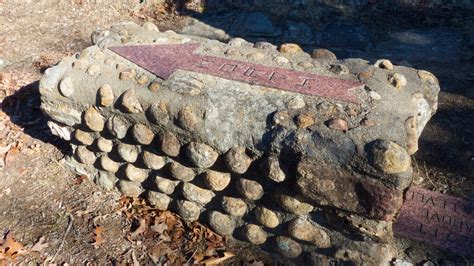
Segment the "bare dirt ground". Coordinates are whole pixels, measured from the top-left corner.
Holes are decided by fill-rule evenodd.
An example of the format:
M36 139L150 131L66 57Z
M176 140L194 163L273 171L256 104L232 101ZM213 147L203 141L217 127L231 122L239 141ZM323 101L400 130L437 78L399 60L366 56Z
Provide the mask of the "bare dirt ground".
M18 1L0 0L0 59L4 60L4 67L0 66L0 208L0 228L7 237L15 236L15 240L7 238L12 248L8 256L16 258L15 262L41 262L78 264L95 263L142 263L149 264L162 262L157 254L164 255L165 261L178 263L211 261L242 262L242 257L256 265L269 261L268 257L246 247L236 250L226 249L225 240L198 224L186 224L170 213L160 213L149 209L141 202L122 199L116 194L104 192L90 182L66 169L60 161L68 151L67 145L49 133L46 122L39 109L38 81L43 70L59 61L62 57L72 54L90 45L90 33L98 27L104 29L118 22L129 20L140 22L147 19L155 18L162 30L177 28L181 22L179 17L172 16L162 20L164 9L144 10L139 1L127 0L103 1ZM440 96L440 110L425 131L421 145L421 151L415 159L419 185L466 198L474 198L473 155L473 100L463 96L443 92ZM232 254L240 254L231 259Z

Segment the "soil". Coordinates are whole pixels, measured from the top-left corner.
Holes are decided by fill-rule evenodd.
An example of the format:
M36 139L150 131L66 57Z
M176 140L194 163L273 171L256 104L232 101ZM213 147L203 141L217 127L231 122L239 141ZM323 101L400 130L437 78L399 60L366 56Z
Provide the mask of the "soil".
M149 252L149 242L129 238L137 226L124 214L118 194L105 192L90 182L71 172L60 162L68 151L68 145L50 133L45 119L39 110L38 82L44 70L66 56L81 50L90 45L90 34L97 28L105 29L119 22L129 20L141 23L145 20L155 21L161 30L180 28L186 18L171 14L163 7L151 9L138 1L128 0L116 0L112 6L102 1L16 1L0 0L0 59L4 59L4 66L0 66L0 161L6 155L0 166L0 229L14 234L17 241L30 248L43 236L48 246L18 257L15 263L38 262L81 264L90 263L154 263ZM422 136L420 143L420 151L414 156L417 185L468 199L474 199L474 100L451 89L441 92L438 112L429 123ZM240 254L227 262L245 261L271 262L270 257L245 247L232 252ZM95 245L94 230L97 226L103 228L104 244ZM181 256L190 259L196 254L189 251ZM456 77L463 89L467 91L462 77Z

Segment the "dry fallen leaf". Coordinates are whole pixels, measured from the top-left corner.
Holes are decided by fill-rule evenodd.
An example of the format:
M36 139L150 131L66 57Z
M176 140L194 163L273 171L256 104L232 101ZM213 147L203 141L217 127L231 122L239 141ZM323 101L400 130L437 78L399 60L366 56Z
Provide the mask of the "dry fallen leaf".
M230 252L224 252L224 255L221 257L216 257L210 258L199 262L202 264L209 265L216 265L221 263L230 258L234 257L235 255L234 253Z
M36 252L40 252L40 253L46 248L50 245L49 244L45 242L45 238L43 235L38 241L38 242L33 245L29 250L29 251Z
M139 219L139 225L130 235L132 239L134 239L141 234L142 234L146 231L147 227L147 223L145 219Z
M103 231L103 227L99 226L96 226L93 231L94 236L93 237L93 241L92 245L96 248L97 248L105 242L105 240L102 235Z
M7 260L8 261L13 261L17 256L22 254L26 252L23 245L14 238L12 233L9 230L0 241L0 262Z
M87 181L87 176L83 175L79 175L75 177L75 182L73 182L77 185L78 185L82 184L86 179Z

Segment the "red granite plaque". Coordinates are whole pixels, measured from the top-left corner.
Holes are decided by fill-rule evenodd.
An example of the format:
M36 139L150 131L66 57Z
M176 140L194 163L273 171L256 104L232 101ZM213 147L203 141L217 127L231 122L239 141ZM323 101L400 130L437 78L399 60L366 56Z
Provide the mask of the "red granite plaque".
M223 78L300 93L334 99L344 101L358 103L357 98L353 95L351 91L364 85L359 82L318 75L281 68L273 67L262 65L193 53L199 46L199 44L175 44L153 45L119 46L109 48L114 52L162 78L167 79L175 70L179 69L217 76Z
M468 256L474 256L474 203L450 196L416 187L412 187L407 191L404 204L400 212L400 214L394 226L395 233L401 236L425 242L446 250Z

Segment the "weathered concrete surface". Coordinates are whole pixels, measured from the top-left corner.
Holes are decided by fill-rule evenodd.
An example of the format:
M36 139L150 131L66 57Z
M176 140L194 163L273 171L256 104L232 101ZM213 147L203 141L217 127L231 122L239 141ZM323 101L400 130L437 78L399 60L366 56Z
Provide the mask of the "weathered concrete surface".
M436 78L428 72L394 65L387 61L368 62L360 59L337 60L333 58L315 59L294 45L285 45L276 50L271 45L253 44L240 39L232 39L228 44L202 38L159 31L152 27L144 27L131 23L124 23L92 36L96 45L62 61L56 66L47 70L40 84L43 111L51 118L51 126L64 138L71 141L74 153L67 161L78 171L87 174L106 189L116 189L128 196L143 195L160 209L172 209L188 220L202 220L221 233L237 239L259 244L289 258L300 257L302 252L317 250L319 245L329 249L332 256L339 260L364 261L375 264L391 259L391 225L402 203L403 192L411 183L412 169L409 155L416 152L418 138L429 119L436 112L439 87ZM229 59L280 68L359 82L365 85L353 92L358 104L260 86L200 73L178 70L165 81L108 49L112 46L146 44L175 44L200 43L197 54ZM328 240L315 241L314 236L328 234ZM310 236L297 231L302 229L310 231ZM252 225L262 226L261 231Z

